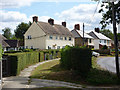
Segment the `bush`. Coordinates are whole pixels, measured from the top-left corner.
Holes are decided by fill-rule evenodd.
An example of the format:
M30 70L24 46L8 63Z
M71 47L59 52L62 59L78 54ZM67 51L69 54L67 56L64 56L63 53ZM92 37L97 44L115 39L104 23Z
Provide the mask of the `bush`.
M69 70L72 69L76 71L78 71L76 72L82 75L85 75L86 74L90 71L91 65L91 60L92 54L90 49L86 48L71 47L67 47L69 46L65 47L65 48L61 50L61 66L64 68Z
M99 53L101 54L99 55L110 55L110 49L101 49L99 50L92 50Z

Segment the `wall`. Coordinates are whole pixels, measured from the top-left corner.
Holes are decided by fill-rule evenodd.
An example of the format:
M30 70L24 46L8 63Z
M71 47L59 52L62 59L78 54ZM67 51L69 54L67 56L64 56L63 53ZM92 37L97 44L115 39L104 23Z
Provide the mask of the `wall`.
M118 33L120 33L120 23L118 26Z
M24 36L25 42L25 47L28 46L28 48L32 48L30 47L33 46L33 48L45 49L45 45L46 35L40 27L34 22L31 26L27 31ZM30 36L31 34L31 39L27 39L29 34Z
M68 36L66 41L64 38L66 36L62 36L63 38L63 40L60 40L60 36L59 35L55 35L54 34L53 39L50 39L49 36L51 35L47 35L46 40L46 49L48 49L48 46L52 48L50 49L57 49L57 46L60 46L60 48L64 48L62 47L67 45L71 46L74 46L74 39L73 37L71 41L67 40L70 38ZM59 38L57 39L56 40L56 36ZM53 47L54 46L56 47Z
M94 49L99 49L99 39L94 39Z

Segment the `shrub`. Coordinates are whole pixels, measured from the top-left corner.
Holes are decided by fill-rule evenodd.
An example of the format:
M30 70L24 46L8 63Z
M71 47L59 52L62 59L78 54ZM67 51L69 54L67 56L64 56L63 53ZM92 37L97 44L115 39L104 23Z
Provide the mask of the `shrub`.
M71 47L67 47L69 46L65 47L65 48L61 50L61 66L66 69L70 69L68 70L72 69L76 71L78 71L76 72L82 75L85 75L86 74L90 71L91 65L91 60L92 54L90 49L86 48Z

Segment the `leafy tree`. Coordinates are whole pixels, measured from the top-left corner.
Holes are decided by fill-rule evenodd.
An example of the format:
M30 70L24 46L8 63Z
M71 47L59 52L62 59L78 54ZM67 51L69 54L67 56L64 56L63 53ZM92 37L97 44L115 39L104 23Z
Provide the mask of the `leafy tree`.
M107 3L107 4L103 2L101 5L101 10L100 8L99 13L102 13L102 17L103 15L102 19L103 20L99 23L102 24L102 29L106 28L106 26L110 24L111 22L112 24L112 3ZM115 16L116 20L116 23L119 24L120 22L120 1L119 1L115 4L114 5L115 10L116 14L116 18ZM104 8L105 8L105 9L104 10Z
M7 27L3 29L2 28L3 34L2 35L8 39L11 39L12 33L11 34L11 29Z
M114 39L114 35L113 34L109 29L103 29L105 30L101 30L100 32L111 39Z
M118 33L117 35L118 37L119 42L120 40L120 33Z
M14 32L15 32L15 37L18 39L23 40L25 32L27 31L30 26L31 25L23 22L19 24Z

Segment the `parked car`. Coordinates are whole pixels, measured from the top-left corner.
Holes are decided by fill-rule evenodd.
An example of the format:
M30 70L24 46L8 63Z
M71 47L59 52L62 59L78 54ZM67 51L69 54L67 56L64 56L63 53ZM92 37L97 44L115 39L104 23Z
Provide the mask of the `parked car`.
M92 53L92 57L93 56L97 57L100 56L100 54L96 52L93 51Z

